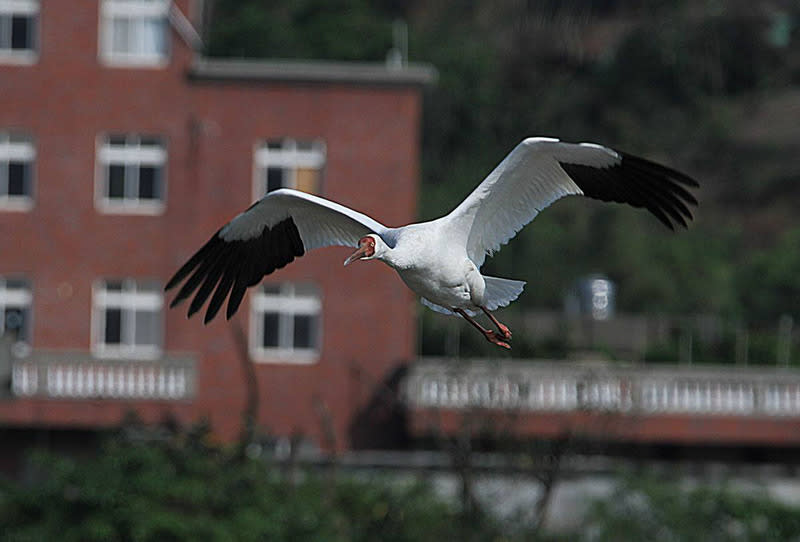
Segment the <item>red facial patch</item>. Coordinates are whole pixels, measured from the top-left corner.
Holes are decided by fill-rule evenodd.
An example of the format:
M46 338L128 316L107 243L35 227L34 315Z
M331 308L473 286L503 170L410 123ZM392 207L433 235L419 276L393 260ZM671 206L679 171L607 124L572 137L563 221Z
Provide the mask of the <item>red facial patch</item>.
M372 237L366 236L361 238L359 242L361 246L366 248L365 255L366 257L370 257L374 255L375 249L375 241Z

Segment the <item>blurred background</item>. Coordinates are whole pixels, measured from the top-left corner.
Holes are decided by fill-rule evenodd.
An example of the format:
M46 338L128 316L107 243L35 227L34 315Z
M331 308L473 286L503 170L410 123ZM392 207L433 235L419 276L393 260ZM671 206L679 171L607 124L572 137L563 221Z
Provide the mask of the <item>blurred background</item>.
M778 540L800 537L800 322L800 6L794 1L503 0L499 1L235 0L0 0L0 530L10 540L283 540ZM575 198L558 201L485 263L485 274L528 281L522 297L497 315L515 331L512 351L498 351L465 323L424 309L389 268L375 264L341 267L346 248L309 253L252 289L232 321L185 319L185 305L170 311L163 287L173 272L225 222L272 189L290 187L326 196L391 226L441 216L457 205L521 139L531 135L599 143L675 167L700 181L695 219L685 231L670 232L645 211Z

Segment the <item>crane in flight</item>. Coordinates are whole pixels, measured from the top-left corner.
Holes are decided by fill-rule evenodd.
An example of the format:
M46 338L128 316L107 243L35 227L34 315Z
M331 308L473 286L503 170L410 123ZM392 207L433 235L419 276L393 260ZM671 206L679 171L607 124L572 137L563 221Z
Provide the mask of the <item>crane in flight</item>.
M570 194L645 208L671 230L676 224L685 227L692 217L689 207L698 204L690 189L699 185L693 178L666 166L594 143L567 143L553 138L533 137L522 140L505 158L453 211L435 220L390 228L355 210L314 195L290 189L273 190L222 227L168 280L165 291L182 284L170 307L194 295L188 310L189 318L209 300L204 322L212 321L227 298L227 319L237 311L247 288L258 284L263 278L311 250L334 245L357 248L344 262L379 260L394 268L405 284L422 298L422 304L440 313L460 315L483 334L488 341L503 348L510 348L511 331L491 313L509 304L520 295L526 282L482 275L480 269L486 259L553 202ZM483 311L497 330L485 328L474 318Z

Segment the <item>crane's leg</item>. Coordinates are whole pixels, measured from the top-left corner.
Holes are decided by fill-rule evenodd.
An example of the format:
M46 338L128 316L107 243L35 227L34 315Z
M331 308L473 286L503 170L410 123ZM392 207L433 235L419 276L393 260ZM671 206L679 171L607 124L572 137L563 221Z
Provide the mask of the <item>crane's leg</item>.
M483 334L488 341L492 343L510 350L511 346L506 342L502 341L498 334L491 330L486 329L462 309L455 308L452 310L460 315ZM510 338L510 331L509 336Z
M500 322L495 316L484 307L480 307L483 312L485 313L498 329L502 335L506 340L510 340L512 336L510 329L505 325Z

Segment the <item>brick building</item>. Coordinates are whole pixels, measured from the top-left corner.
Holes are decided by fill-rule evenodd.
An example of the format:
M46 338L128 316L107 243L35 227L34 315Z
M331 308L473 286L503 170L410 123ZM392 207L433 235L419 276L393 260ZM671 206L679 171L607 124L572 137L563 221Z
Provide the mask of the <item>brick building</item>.
M388 375L416 353L414 299L387 267L378 265L341 266L348 249L329 249L308 254L252 290L230 324L222 317L204 327L200 319L186 320L185 309L167 310L169 299L162 291L165 281L218 227L270 189L290 185L357 208L391 226L412 221L416 214L422 89L435 75L429 66L388 67L381 64L216 60L199 57L196 23L201 17L201 2L186 0L103 0L72 2L53 0L0 0L0 290L7 397L0 400L0 425L7 431L101 428L115 426L130 409L149 422L171 417L185 424L207 417L219 439L228 440L237 435L248 390L235 330L242 329L257 377L259 425L278 435L297 433L331 444L344 448L354 445L353 422Z

